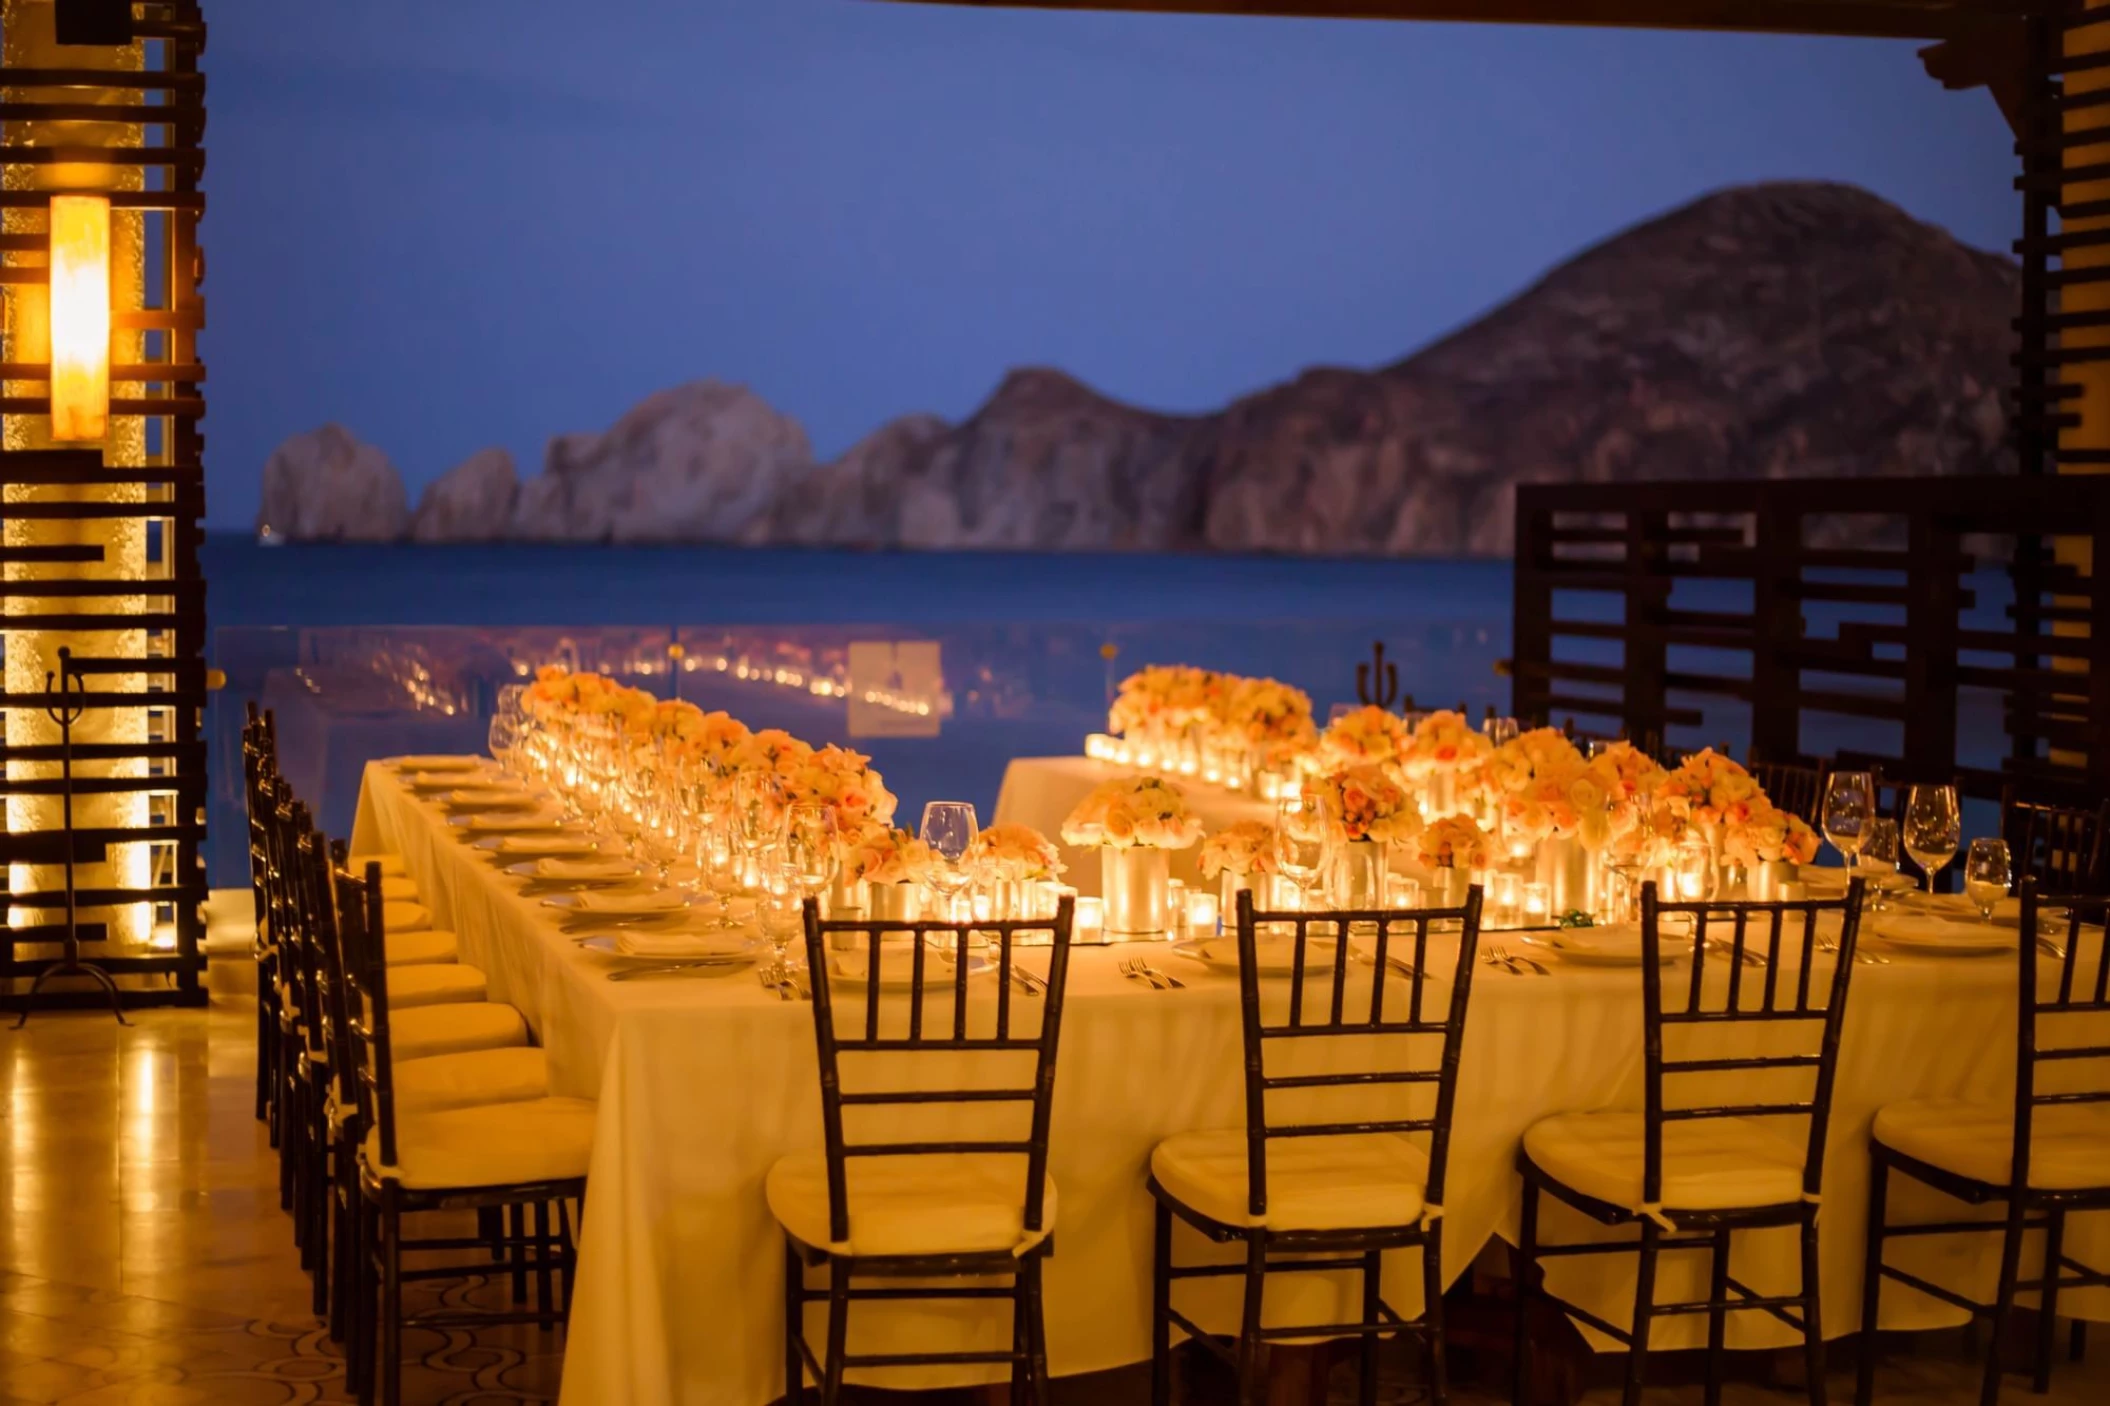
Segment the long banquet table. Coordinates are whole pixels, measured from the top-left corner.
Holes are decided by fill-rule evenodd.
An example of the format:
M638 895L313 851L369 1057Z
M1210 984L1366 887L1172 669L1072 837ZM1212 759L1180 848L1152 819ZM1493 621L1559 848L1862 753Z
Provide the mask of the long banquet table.
M811 1006L783 1002L745 974L610 983L607 964L567 939L548 910L467 844L385 764L371 765L362 784L353 848L399 852L442 925L458 933L463 958L488 972L491 998L519 1006L550 1058L554 1092L598 1099L599 1118L563 1387L565 1404L760 1406L782 1394L781 1240L763 1198L764 1175L777 1157L821 1143ZM1240 1029L1235 980L1147 948L1186 988L1162 993L1118 975L1119 949L1076 949L1059 1064L1052 1161L1060 1209L1046 1281L1051 1370L1073 1375L1148 1359L1152 1213L1143 1181L1151 1147L1171 1132L1242 1124ZM1516 1235L1519 1182L1512 1163L1523 1129L1548 1113L1640 1104L1641 1019L1638 970L1555 965L1544 979L1481 967L1474 976L1443 1219L1445 1280L1461 1274L1491 1238ZM1921 1096L1997 1097L2012 1086L2015 983L2010 962L1893 956L1889 964L1857 966L1842 1047L1821 1221L1825 1333L1834 1337L1857 1329L1869 1123L1881 1104ZM977 1306L922 1307L887 1319L870 1303L853 1314L853 1343L942 1329L951 1348L1004 1343L1008 1314L963 1321ZM1997 1235L1894 1242L1893 1261L1958 1288L1987 1292L1997 1268ZM1631 1314L1633 1256L1552 1262L1550 1288L1615 1323ZM1792 1232L1739 1238L1736 1275L1763 1292L1794 1283ZM1289 1276L1268 1286L1269 1321L1323 1321L1334 1286L1317 1276ZM1885 1292L1884 1326L1903 1329L1960 1323L1962 1315L1893 1283ZM1666 1256L1660 1302L1699 1297L1704 1256ZM1784 1345L1793 1335L1767 1314L1732 1315L1730 1347ZM1409 1254L1387 1262L1387 1298L1404 1313L1419 1309L1417 1260ZM1236 1324L1235 1281L1190 1281L1196 1294L1224 1291L1198 1312L1206 1327ZM1659 1322L1656 1347L1692 1344L1704 1319ZM2110 1320L2110 1295L2065 1295L2060 1311ZM877 1379L899 1387L958 1381L922 1368ZM1576 1220L1551 1211L1541 1221L1549 1240L1582 1232ZM1936 1211L1893 1193L1892 1219ZM2101 1249L2101 1226L2068 1230Z

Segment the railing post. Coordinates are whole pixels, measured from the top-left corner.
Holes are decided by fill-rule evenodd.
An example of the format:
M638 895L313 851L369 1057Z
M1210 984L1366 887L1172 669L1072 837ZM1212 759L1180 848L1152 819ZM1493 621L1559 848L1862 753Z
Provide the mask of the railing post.
M1553 593L1546 573L1551 547L1548 535L1552 514L1539 506L1534 489L1529 484L1515 487L1514 521L1513 612L1511 658L1511 712L1524 726L1548 720L1550 681L1543 668L1550 662L1552 633Z
M1665 619L1673 584L1668 572L1668 512L1631 507L1626 510L1624 617L1622 716L1629 736L1635 739L1668 738Z
M1804 633L1800 599L1782 587L1784 578L1800 578L1803 524L1801 516L1785 509L1778 495L1763 484L1757 486L1753 511L1753 615L1751 635L1751 749L1768 760L1789 761L1801 757L1800 722L1801 670L1797 659Z

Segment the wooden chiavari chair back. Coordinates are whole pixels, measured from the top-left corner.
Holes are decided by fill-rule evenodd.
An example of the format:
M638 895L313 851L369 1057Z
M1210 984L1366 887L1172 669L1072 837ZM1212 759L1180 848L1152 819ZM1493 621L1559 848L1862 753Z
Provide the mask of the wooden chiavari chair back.
M1481 920L1482 892L1474 885L1462 907L1412 910L1257 911L1250 889L1237 893L1236 920L1245 1058L1245 1096L1249 1210L1257 1219L1268 1212L1268 1143L1284 1139L1326 1139L1385 1133L1428 1136L1430 1142L1425 1204L1441 1206L1456 1082ZM1422 1116L1341 1117L1338 1092L1349 1087L1379 1091L1418 1084L1434 1089L1431 1110ZM1337 1041L1356 1036L1357 1066L1323 1073L1270 1074L1269 1053L1314 1040ZM1291 946L1286 1008L1279 1017L1267 1013L1259 947L1261 929L1288 930ZM1432 973L1431 926L1439 923L1460 925L1455 971ZM1353 941L1368 943L1372 977L1367 994L1350 992L1348 979ZM1337 943L1329 971L1315 972L1312 962L1315 927L1319 943ZM1427 992L1433 979L1449 986L1448 1000L1438 1001ZM1291 1111L1297 1104L1326 1109L1319 1115Z
M2017 1051L2016 1122L2012 1182L2013 1195L2021 1195L2029 1186L2033 1119L2037 1111L2048 1106L2110 1102L2110 929L2110 897L2058 895L2048 904L2036 879L2024 879L2020 885L2020 994ZM2056 977L2047 985L2039 966L2040 948L2031 935L2045 939L2055 952ZM2110 1165L2102 1173L2102 1187L2110 1187Z
M2105 872L2110 836L2110 801L2091 808L2025 800L2010 786L2003 788L2001 823L2016 882L2033 877L2039 896L2110 891Z
M377 1129L382 1163L392 1165L398 1161L392 1058L390 1043L380 865L371 862L362 876L342 872L336 875L337 925L344 958L344 1004L346 1012L346 1046L351 1056L351 1085L356 1102L356 1115L362 1128Z
M1802 820L1814 829L1819 827L1824 789L1828 773L1820 766L1770 760L1752 754L1747 760L1747 769L1775 807Z

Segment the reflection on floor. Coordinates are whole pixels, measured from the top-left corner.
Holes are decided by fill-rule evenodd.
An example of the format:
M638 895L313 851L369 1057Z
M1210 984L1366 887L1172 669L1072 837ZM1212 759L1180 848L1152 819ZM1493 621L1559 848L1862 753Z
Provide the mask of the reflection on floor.
M339 1357L309 1312L309 1292L277 1202L275 1157L253 1118L253 997L223 994L208 1011L139 1012L128 1029L91 1013L39 1015L21 1032L0 1028L0 1403L128 1403L140 1406L303 1406L344 1400ZM512 1326L478 1333L415 1331L407 1335L406 1404L553 1401L561 1368L562 1334ZM1976 1401L1976 1374L1954 1334L1936 1334L1891 1348L1878 1399L1914 1405ZM2083 1365L2061 1362L2052 1397L2030 1398L2021 1379L2010 1381L2009 1396L2067 1406L2110 1400L2110 1331L2098 1330L2104 1348ZM1060 1406L1139 1406L1148 1399L1147 1372L1133 1370L1057 1382ZM496 1303L507 1286L474 1279L425 1287L452 1300ZM1228 1401L1228 1383L1197 1362L1188 1379L1190 1401ZM1800 1400L1801 1393L1738 1384L1726 1394L1731 1406ZM1381 1399L1402 1403L1418 1396L1402 1354ZM1699 1388L1686 1384L1650 1392L1649 1402L1697 1406ZM1469 1406L1490 1406L1506 1397L1461 1383L1452 1398ZM1354 1401L1353 1369L1344 1362L1329 1383L1334 1401ZM1851 1401L1851 1382L1841 1374L1831 1382L1833 1401ZM970 1396L947 1393L912 1399L922 1406ZM1585 1397L1590 1406L1618 1399L1607 1387ZM868 1400L910 1401L884 1393L857 1393Z

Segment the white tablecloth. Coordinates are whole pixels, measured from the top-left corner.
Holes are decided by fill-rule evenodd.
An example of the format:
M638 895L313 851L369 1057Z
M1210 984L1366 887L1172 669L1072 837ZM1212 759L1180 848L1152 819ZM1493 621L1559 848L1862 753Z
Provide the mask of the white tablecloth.
M550 1054L554 1092L598 1098L599 1118L564 1382L567 1406L760 1406L781 1394L781 1240L763 1199L763 1177L778 1156L821 1143L811 1007L779 1000L746 975L609 983L605 964L567 940L549 914L376 765L363 786L353 846L400 852L442 924L459 933L463 958L488 972L492 998L517 1004ZM1117 948L1075 951L1054 1114L1052 1168L1061 1209L1046 1283L1051 1370L1070 1375L1147 1359L1152 1209L1143 1183L1151 1147L1171 1132L1242 1124L1241 1050L1235 980L1181 963L1186 990L1160 994L1116 974ZM1484 967L1476 976L1461 1074L1445 1215L1445 1276L1456 1277L1493 1235L1515 1236L1519 1183L1512 1165L1522 1130L1541 1115L1639 1103L1641 1026L1638 970L1556 967L1551 978L1522 978ZM2013 979L2005 962L1898 958L1890 965L1857 967L1841 1058L1822 1213L1824 1324L1834 1337L1857 1329L1868 1127L1882 1103L1928 1095L1998 1096L2012 1084ZM1632 1256L1555 1262L1553 1290L1616 1323L1631 1315ZM1997 1268L1997 1236L1898 1245L1893 1261L1984 1292ZM1762 1292L1794 1282L1793 1234L1739 1237L1736 1275ZM1886 1327L1930 1327L1960 1322L1962 1316L1893 1284L1885 1293ZM1331 1293L1319 1276L1288 1276L1269 1285L1269 1320L1315 1321L1294 1285ZM913 1324L887 1324L869 1303L853 1315L853 1333L944 1327L965 1348L953 1310L917 1309ZM1704 1256L1666 1256L1659 1301L1699 1297ZM1731 1347L1782 1345L1793 1335L1763 1313L1732 1316ZM1416 1258L1388 1261L1387 1298L1407 1314L1418 1309ZM1235 1285L1224 1281L1219 1299L1198 1315L1209 1325L1235 1323ZM1657 1346L1694 1342L1704 1319L1660 1323ZM2061 1309L2110 1319L2103 1297L2072 1294ZM977 1324L987 1345L1004 1341L1007 1315ZM1541 1221L1549 1237L1569 1234L1571 1222L1551 1212ZM929 1371L881 1379L896 1386L937 1383Z

